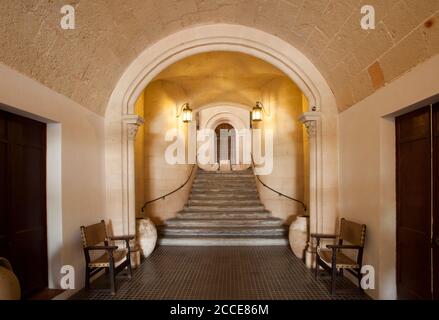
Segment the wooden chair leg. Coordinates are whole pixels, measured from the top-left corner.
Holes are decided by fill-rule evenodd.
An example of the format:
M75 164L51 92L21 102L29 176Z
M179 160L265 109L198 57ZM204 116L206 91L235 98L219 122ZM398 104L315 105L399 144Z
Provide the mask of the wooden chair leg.
M86 266L85 279L85 289L87 292L90 288L90 271L88 266Z
M332 267L332 271L331 288L331 295L335 295L336 287L337 272L337 268L334 266Z
M128 256L128 264L129 278L132 278L132 269L131 264L130 253Z
M336 259L336 253L335 249L333 249L332 256L332 261L331 265L332 269L332 273L331 290L331 295L335 295L336 284L337 274L337 269L336 264L337 266Z
M114 262L111 258L110 262L109 271L110 280L111 290L111 294L114 295L116 294L116 286L115 281L116 283L115 275L115 271Z
M319 275L319 269L320 261L318 253L316 253L315 271L315 279L317 279Z
M360 294L364 293L363 292L363 290L361 286L362 275L359 269L358 273L358 277L357 275L358 281L358 285Z

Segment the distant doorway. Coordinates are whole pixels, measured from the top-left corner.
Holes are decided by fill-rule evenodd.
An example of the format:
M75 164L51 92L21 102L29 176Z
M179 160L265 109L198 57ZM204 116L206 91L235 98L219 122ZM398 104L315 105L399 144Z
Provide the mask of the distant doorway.
M48 286L48 279L46 209L46 124L6 112L0 111L0 256L5 257L11 262L14 271L19 279L23 298L27 298L34 293Z
M228 163L229 168L233 163L233 158L234 158L232 154L233 150L232 146L234 134L234 130L233 126L227 123L222 123L216 127L215 131L216 137L216 154L217 158L216 158L221 170L221 164ZM221 137L225 137L222 140Z

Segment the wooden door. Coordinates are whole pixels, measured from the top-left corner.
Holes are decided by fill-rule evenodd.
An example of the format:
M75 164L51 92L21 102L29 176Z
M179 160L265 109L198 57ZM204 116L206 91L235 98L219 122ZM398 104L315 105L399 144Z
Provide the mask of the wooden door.
M0 111L0 256L8 256L8 210L7 201L8 197L7 192L7 161L8 163L7 154L8 145L7 140L7 120L5 114Z
M1 210L0 245L0 256L5 256L11 263L20 281L23 298L47 286L47 251L46 228L46 128L45 124L26 118L0 111L0 175L2 183L0 183Z
M233 128L230 124L225 123L218 125L215 130L216 138L217 157L217 161L219 164L221 160L232 160L231 155L232 137L233 133L230 131L234 129ZM223 130L228 134L227 145L227 149L225 150L221 150L221 131ZM227 150L227 156L225 153Z
M397 165L397 277L398 297L402 299L431 299L431 283L432 275L431 268L432 264L431 255L431 178L431 145L430 106L429 106L396 118Z
M432 112L433 118L433 164L434 162L433 169L433 214L433 273L433 291L435 299L439 300L439 102L433 106Z

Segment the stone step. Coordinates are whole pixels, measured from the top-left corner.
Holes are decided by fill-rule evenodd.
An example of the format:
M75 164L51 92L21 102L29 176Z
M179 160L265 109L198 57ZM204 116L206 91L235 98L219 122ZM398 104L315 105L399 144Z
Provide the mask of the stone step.
M200 205L193 205L187 206L188 205L184 206L183 211L225 211L223 212L232 211L242 211L240 212L249 211L254 211L256 212L261 211L265 211L265 210L264 206L260 205L254 206L244 206L246 207L239 206L219 205L221 206L211 205L207 206L207 205L202 206Z
M200 186L218 185L218 186L229 185L246 185L244 186L251 185L256 185L256 183L255 181L251 181L233 180L226 180L220 181L214 180L216 181L211 181L205 180L207 181L193 181L193 185Z
M286 237L279 236L273 237L274 236L244 237L229 237L225 236L217 237L214 236L210 237L206 236L202 237L174 236L167 236L165 237L159 237L158 242L159 245L168 246L284 246L288 245L288 241Z
M212 171L197 171L196 176L199 177L206 177L210 176L221 177L254 177L253 171L246 170L243 170L239 171L226 172Z
M271 213L267 211L253 212L250 211L238 212L210 211L197 211L193 212L187 211L183 211L177 214L177 218L184 219L243 219L261 219L271 217Z
M247 181L239 180L230 180L216 181L218 180L211 181L207 180L205 181L193 181L193 185L205 186L208 185L252 185L256 185L256 183L255 181L251 181L245 180Z
M190 200L224 200L222 199L234 201L235 200L239 201L240 200L259 200L259 195L255 193L244 194L218 193L213 193L209 194L203 193L198 193L194 194L190 194L189 199Z
M271 226L273 227L282 226L283 224L282 220L274 218L258 219L184 219L174 218L166 221L166 226L169 227L226 227L230 228L245 227L250 227Z
M222 175L218 174L216 175L196 175L194 179L195 180L200 180L207 181L207 180L214 181L212 180L219 181L229 181L227 180L236 181L254 181L256 176L252 175Z
M193 185L191 190L194 192L201 192L205 193L206 192L218 190L221 191L227 191L231 192L232 191L239 194L243 191L256 193L257 191L256 185L247 185L249 186L241 185L224 185L222 186L218 185L209 185L203 186Z
M201 170L197 171L186 206L179 212L175 218L168 219L163 226L158 227L159 239L159 245L183 245L193 246L226 245L230 246L237 245L245 246L272 245L287 245L287 229L282 220L271 216L270 212L266 210L260 201L252 169L238 172L210 172Z
M222 176L224 177L218 176L213 176L215 177L210 176L200 177L201 176L196 176L194 180L194 182L198 181L203 182L212 181L216 181L220 182L225 181L234 181L247 182L251 182L255 181L255 180L254 176L248 176L250 177L244 176Z
M256 193L258 192L256 187L249 188L233 187L211 187L205 188L193 187L191 191L193 193L202 193L217 192L221 192L238 193L240 194L245 192L250 193Z
M195 190L192 189L190 195L204 195L209 196L213 195L226 196L228 196L226 197L238 195L236 196L248 196L250 195L259 197L259 193L255 189L254 191L250 190L241 190L237 192L236 190L232 189L225 189L218 191L217 190L219 189L215 189L215 191Z
M171 235L178 236L176 235L187 236L231 236L242 237L251 236L255 237L260 236L285 236L287 232L286 226L268 227L263 226L255 227L236 227L232 228L226 227L178 227L162 226L158 228L159 234L165 236Z
M221 185L212 183L212 184L201 185L199 184L193 184L192 186L192 190L206 190L215 189L224 190L228 190L232 189L237 191L246 190L256 192L256 185L254 184L227 184Z
M236 200L228 199L220 199L208 200L204 199L202 200L188 200L188 206L221 206L225 205L232 206L262 206L262 205L259 199L244 200L240 199Z

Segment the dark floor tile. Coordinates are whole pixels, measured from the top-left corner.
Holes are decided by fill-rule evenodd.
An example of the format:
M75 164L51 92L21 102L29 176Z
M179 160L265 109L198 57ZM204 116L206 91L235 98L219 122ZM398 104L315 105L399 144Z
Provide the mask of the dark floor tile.
M366 295L360 294L357 288L348 280L344 278L340 278L337 283L338 294L333 297L329 294L330 278L325 277L315 280L312 272L298 259L294 256L288 247L173 247L159 246L134 272L133 279L118 279L118 290L115 296L103 291L81 291L72 297L72 299L132 299L137 300L186 299L209 300L275 300L356 299L368 299ZM105 277L100 277L95 285L101 287L107 283Z

